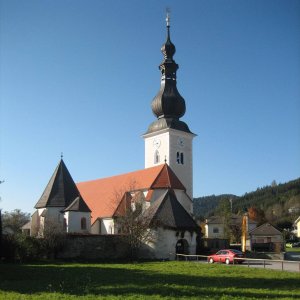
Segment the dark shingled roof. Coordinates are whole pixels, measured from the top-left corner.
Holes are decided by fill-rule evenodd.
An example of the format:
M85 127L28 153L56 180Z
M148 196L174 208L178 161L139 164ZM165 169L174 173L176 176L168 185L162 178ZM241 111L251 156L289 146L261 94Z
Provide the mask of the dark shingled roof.
M143 216L146 218L149 218L150 225L154 226L156 225L178 230L184 230L199 231L199 227L188 212L182 206L177 199L175 193L172 189L168 189L165 193L152 204L145 212Z
M78 196L65 210L64 208L65 213L67 211L87 212L91 212L91 211L87 205L84 201L81 196Z
M249 232L249 235L255 235L266 236L266 235L270 236L277 235L281 235L282 233L272 225L270 223L266 223L264 224L263 224Z
M81 197L79 192L67 168L62 159L61 159L53 174L42 195L35 206L35 208L56 207L62 207L64 208L69 206L77 197Z

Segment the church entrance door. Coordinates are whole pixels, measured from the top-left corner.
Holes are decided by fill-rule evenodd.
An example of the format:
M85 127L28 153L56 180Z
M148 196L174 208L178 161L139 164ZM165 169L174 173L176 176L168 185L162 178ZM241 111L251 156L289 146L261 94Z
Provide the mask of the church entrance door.
M189 245L186 239L181 239L177 241L176 246L176 254L189 254ZM180 257L179 255L179 259L180 259L184 258L182 256Z

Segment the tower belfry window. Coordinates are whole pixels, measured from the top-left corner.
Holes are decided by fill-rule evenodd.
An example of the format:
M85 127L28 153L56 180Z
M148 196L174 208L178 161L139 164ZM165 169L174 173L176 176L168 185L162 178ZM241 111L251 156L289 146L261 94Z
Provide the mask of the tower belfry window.
M156 164L160 162L160 155L158 150L156 150L154 154L154 164Z
M181 152L178 151L176 155L176 160L177 164L182 164L183 166L184 162L184 154L185 153Z

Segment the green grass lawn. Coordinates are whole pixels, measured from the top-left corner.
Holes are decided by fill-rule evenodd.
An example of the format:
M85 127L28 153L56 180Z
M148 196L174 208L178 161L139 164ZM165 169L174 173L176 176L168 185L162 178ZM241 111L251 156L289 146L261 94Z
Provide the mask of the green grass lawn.
M150 262L152 263L120 264L77 264L73 263L63 264L26 264L22 265L12 264L0 264L0 299L74 299L79 297L83 299L191 299L279 299L300 299L300 273L291 273L279 271L250 268L230 265L206 264L191 262Z
M294 248L286 248L286 252L300 252L300 247L296 247Z

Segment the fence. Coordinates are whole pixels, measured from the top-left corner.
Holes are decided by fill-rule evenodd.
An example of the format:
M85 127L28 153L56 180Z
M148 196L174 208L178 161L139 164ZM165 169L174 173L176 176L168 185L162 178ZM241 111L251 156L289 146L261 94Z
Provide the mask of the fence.
M249 267L255 267L267 269L273 269L285 271L295 271L300 272L300 261L277 260L265 259L260 259L248 258L244 257L246 258L234 258L233 260L233 264L238 263L238 261L242 261L243 265L247 265ZM176 254L176 259L178 260L193 261L208 261L209 256L201 255L194 255Z

